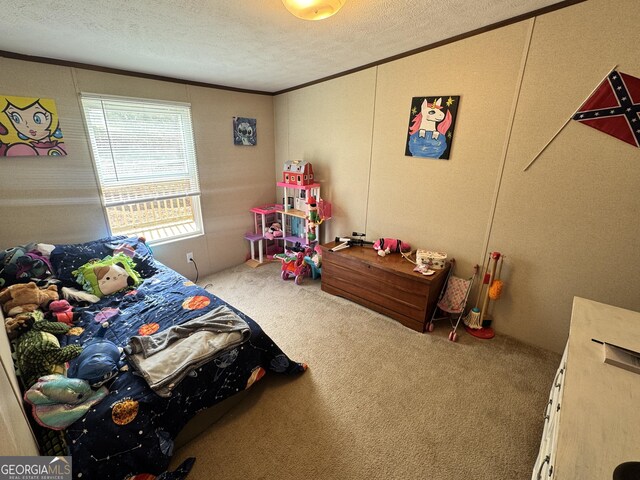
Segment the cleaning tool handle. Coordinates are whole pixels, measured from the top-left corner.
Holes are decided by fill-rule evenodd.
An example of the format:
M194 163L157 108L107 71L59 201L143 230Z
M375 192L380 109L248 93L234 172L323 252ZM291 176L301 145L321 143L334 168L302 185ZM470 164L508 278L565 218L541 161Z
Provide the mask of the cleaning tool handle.
M480 320L480 325L484 321L487 311L489 303L489 288L487 288L482 308ZM491 274L490 279L493 279L495 276L497 261L500 255L497 251L491 254L491 260L493 260L491 267ZM494 253L498 253L498 256L494 256Z
M491 300L497 300L500 298L503 287L503 283L500 279L503 262L504 256L500 256L500 264L498 268L498 271L495 278L492 282L489 288L489 296Z
M496 278L496 280L500 280L501 276L501 272L503 263L503 261L505 257L503 254L500 258L500 262L497 273Z
M485 274L483 281L484 284L490 285L493 277L493 273L495 273L495 269L491 276L488 272L489 269L487 265L487 271ZM490 252L490 260L494 260L494 262L497 262L501 255L499 252Z
M483 280L479 285L478 292L475 304L475 308L480 306L480 301L482 294L483 289L484 279ZM485 272L484 275L486 276L489 266L489 264L487 260L485 260L486 264L486 269L485 267L485 263L483 262L482 268L481 272Z

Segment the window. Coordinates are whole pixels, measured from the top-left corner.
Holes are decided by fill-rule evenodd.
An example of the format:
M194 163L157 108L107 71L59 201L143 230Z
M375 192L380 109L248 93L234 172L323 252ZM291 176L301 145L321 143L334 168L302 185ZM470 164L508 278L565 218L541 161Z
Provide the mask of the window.
M200 192L190 110L189 104L97 95L82 94L82 103L104 207L112 234L141 235L153 243L202 234L202 227L199 197Z

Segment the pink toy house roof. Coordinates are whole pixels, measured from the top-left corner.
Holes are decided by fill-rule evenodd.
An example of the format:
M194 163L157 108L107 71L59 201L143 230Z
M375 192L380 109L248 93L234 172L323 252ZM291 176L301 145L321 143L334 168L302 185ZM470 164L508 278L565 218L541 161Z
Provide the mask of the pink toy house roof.
M304 173L307 166L310 167L308 171L312 171L312 166L310 162L303 160L291 160L285 162L283 171L285 172L300 173Z

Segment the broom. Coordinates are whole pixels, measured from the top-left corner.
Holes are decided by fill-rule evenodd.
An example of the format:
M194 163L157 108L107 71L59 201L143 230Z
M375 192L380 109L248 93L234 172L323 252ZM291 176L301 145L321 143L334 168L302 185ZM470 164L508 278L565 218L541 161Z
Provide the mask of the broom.
M489 261L483 264L481 271L484 271L483 280L479 287L475 305L468 313L466 317L462 320L469 328L478 329L482 328L480 320L481 311L479 307L481 295L483 290L483 285L489 283L488 271L489 267L490 257L489 255Z

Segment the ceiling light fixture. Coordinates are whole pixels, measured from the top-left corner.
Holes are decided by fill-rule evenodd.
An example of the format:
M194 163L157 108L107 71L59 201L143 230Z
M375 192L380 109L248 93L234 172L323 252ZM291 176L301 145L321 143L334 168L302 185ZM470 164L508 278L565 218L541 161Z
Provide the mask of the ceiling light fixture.
M338 12L346 2L346 0L282 0L284 5L290 13L299 18L306 20L320 20L331 16Z

